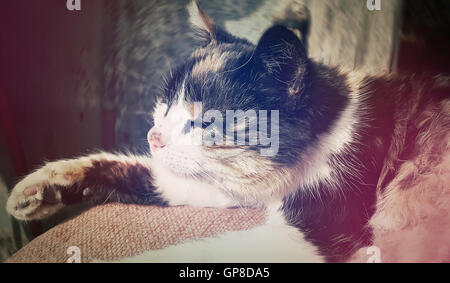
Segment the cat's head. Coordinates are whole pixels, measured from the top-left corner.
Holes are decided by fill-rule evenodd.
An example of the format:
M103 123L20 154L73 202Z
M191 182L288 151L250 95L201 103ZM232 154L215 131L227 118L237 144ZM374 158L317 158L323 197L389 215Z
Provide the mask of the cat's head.
M310 66L305 47L293 31L281 26L273 26L263 34L256 46L243 39L234 37L215 25L212 19L207 15L194 3L190 8L191 21L202 38L203 44L177 68L172 71L154 110L154 127L147 133L153 157L164 164L175 173L192 176L206 174L223 176L227 174L244 177L251 175L263 174L284 166L292 166L299 161L299 155L314 139L316 135L312 121L314 114L310 107L314 100L308 92L310 71ZM246 115L248 119L238 119L234 127L230 126L234 123L233 113L241 118ZM243 144L236 145L239 139Z

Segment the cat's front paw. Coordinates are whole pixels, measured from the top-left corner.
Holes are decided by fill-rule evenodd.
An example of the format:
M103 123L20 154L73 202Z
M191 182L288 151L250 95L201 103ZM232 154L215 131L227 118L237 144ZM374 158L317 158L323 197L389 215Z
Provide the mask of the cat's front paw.
M56 188L51 186L46 182L42 182L31 185L27 185L19 183L12 192L7 202L6 209L7 207L7 212L17 219L26 221L43 219L55 213L63 207L61 200L61 194Z
M45 218L53 214L63 207L61 200L61 194L55 187L50 184L48 177L40 170L29 175L15 186L11 193L6 206L7 212L17 219L26 221L31 220L37 220Z
M78 169L79 167L69 161L60 161L58 162L50 163L26 177L14 187L7 202L6 208L8 213L17 219L26 221L31 220L37 220L45 218L55 213L63 207L62 198L60 190L65 187L70 186L82 178L83 172Z

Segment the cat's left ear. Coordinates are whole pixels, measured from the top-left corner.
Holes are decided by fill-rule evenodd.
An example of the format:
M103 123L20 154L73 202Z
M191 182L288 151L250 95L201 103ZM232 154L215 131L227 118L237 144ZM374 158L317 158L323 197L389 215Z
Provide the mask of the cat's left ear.
M193 0L187 7L189 15L189 21L192 27L207 37L208 41L213 41L217 39L217 28L215 23L212 18L201 9L198 4L197 1Z
M303 44L294 32L282 26L274 26L265 32L259 41L254 54L254 65L261 71L265 72L274 77L278 81L287 86L288 94L300 96L305 91L309 69L309 61L307 56L307 52Z

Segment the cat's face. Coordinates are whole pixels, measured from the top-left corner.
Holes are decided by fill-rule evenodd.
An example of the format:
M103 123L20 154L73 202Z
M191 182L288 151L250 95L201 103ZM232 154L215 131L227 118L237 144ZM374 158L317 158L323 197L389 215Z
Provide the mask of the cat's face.
M178 174L195 175L206 172L212 173L212 167L217 168L216 163L235 162L246 152L247 157L261 159L261 153L257 151L258 145L251 146L249 142L241 145L226 143L227 139L237 140L233 133L227 132L227 110L271 110L270 105L266 105L266 101L258 98L255 93L256 90L248 74L239 72L226 72L244 65L249 60L253 47L247 43L241 42L233 43L220 43L209 45L198 50L179 68L173 72L172 76L168 81L162 96L157 101L153 115L154 127L148 132L148 138L153 157L159 160ZM244 129L248 128L244 119L235 123L235 128ZM215 142L206 140L209 137L216 138ZM273 145L276 146L277 141L273 140Z
M228 34L214 26L210 18L201 13L202 30L205 42L203 46L195 51L181 66L172 71L163 91L156 104L153 116L154 126L147 134L153 158L165 165L175 173L188 176L233 174L242 177L269 171L281 166L294 164L297 160L299 153L312 138L307 109L309 99L307 93L308 61L304 47L294 33L287 29L279 26L269 29L262 37L256 46ZM249 119L238 119L234 124L234 118L228 118L231 113L238 115L241 110Z

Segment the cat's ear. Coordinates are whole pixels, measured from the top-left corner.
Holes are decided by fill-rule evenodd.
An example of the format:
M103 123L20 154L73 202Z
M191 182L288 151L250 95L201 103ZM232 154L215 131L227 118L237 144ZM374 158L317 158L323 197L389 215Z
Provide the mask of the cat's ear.
M306 50L303 44L294 32L282 26L274 26L266 31L262 36L255 50L254 56L256 68L275 77L276 80L286 85L289 94L294 95L301 95L306 87L308 72L309 74L309 62Z
M212 18L201 9L198 4L197 1L193 0L187 7L189 15L189 21L192 27L201 34L201 36L207 37L208 41L215 41L217 37L217 28L215 23Z

